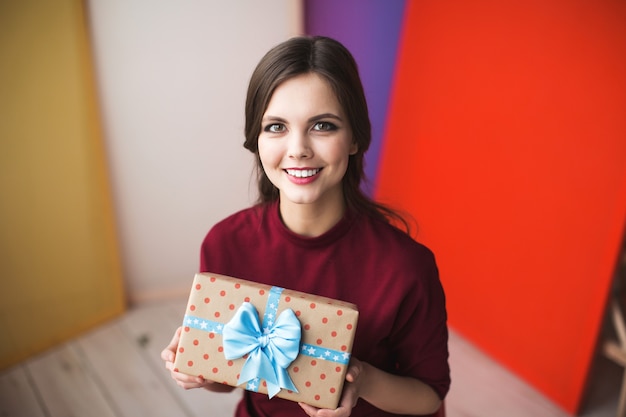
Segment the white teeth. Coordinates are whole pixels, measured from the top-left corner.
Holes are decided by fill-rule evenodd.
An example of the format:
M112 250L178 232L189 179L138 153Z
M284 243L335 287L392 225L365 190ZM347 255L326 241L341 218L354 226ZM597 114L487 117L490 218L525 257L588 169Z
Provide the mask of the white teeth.
M300 178L305 178L310 177L316 174L321 170L319 169L298 170L294 169L288 169L286 170L289 175L294 176Z

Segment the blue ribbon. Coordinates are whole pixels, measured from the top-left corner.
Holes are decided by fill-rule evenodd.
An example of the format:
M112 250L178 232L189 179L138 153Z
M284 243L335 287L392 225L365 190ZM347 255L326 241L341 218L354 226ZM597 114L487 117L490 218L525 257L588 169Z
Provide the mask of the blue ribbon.
M301 325L294 312L290 309L284 310L269 326L266 320L262 329L257 311L251 303L244 302L230 321L224 325L222 332L224 352L226 359L237 359L249 354L241 370L238 385L260 378L266 381L270 399L283 388L298 392L286 369L297 357L300 349Z

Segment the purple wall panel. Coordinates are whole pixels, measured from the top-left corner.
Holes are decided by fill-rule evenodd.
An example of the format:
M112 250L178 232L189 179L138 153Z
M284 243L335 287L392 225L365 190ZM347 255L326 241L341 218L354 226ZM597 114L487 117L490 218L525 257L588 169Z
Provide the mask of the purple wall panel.
M375 183L387 115L390 93L394 74L399 40L405 7L405 0L305 0L305 32L310 35L322 35L332 37L343 43L353 54L358 64L368 102L372 129L372 144L366 156L366 173L371 182ZM371 193L374 187L365 191Z

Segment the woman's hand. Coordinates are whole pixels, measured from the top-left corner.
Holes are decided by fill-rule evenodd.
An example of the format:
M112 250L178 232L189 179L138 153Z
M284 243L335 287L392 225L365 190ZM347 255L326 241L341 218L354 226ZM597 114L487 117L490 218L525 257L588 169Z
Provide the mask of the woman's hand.
M175 370L174 366L174 362L176 355L176 351L180 338L182 327L179 327L176 331L172 339L166 348L161 353L161 358L164 360L166 369L170 371L172 377L178 385L186 390L196 388L204 388L212 391L223 392L230 392L233 388L225 385L209 381L201 377L186 375Z
M377 408L393 414L428 415L436 412L441 407L441 400L433 388L421 381L414 378L394 375L381 370L365 362L360 361L352 357L348 369L341 399L338 408L334 410L326 409L319 409L306 404L300 403L301 408L311 417L346 417L351 415L352 410L356 405L359 398L361 398Z
M355 358L351 358L349 367L347 371L341 399L338 408L334 410L328 409L320 409L304 403L298 403L308 416L313 417L345 417L350 416L352 410L356 404L360 396L361 383L363 380L362 375L365 369L362 362Z

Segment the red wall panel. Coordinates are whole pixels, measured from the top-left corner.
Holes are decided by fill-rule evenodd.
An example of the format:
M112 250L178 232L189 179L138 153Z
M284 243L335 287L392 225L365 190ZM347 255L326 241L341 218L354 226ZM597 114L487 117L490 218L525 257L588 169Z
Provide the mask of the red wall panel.
M409 1L376 191L377 198L409 211L419 223L419 238L436 252L446 290L451 326L573 413L578 408L594 349L626 217L626 7L623 2L603 0L505 1Z

